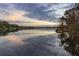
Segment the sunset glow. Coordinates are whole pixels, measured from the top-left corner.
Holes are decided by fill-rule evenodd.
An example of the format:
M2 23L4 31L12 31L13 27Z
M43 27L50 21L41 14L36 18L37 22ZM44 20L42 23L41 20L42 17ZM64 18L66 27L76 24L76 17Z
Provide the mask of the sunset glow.
M24 14L25 13L17 10L16 12L15 10L10 14L12 15L7 15L6 18L11 21L13 21L20 20L23 16Z
M12 15L8 16L8 19L12 20L16 20L20 18L22 16L19 14L14 14L16 15Z

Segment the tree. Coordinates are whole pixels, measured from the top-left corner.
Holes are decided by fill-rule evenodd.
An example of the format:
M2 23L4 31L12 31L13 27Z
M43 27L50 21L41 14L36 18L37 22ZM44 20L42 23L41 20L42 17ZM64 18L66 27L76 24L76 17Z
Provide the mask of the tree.
M64 37L64 40L61 40L61 44L62 43L66 45L65 47L64 45L65 49L66 50L73 54L74 55L79 55L79 4L75 4L75 6L74 7L70 9L65 11L63 16L60 18L59 18L61 23L60 28L61 33L59 33L62 34L62 33L65 34L67 33L69 36L70 37ZM63 42L64 42L65 43L63 43Z

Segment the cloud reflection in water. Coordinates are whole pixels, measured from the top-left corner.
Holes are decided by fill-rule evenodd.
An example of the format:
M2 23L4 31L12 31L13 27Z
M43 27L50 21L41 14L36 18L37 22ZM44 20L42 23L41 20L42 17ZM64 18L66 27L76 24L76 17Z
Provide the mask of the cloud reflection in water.
M24 31L20 31L12 33L11 33L5 36L1 36L0 39L0 55L28 55L26 56L31 55L69 55L64 49L58 46L59 45L59 41L57 37L57 33L55 31L51 30L22 30Z
M49 31L43 30L22 30L24 31L20 31L13 33L11 33L8 35L0 37L0 41L1 43L4 42L2 43L6 45L5 41L6 42L8 42L8 43L12 44L12 43L15 44L20 45L24 44L23 40L25 39L28 40L26 39L38 36L44 36L49 35L53 34L51 35L57 34L53 31ZM3 46L4 46L4 45L3 44ZM10 43L10 42L11 42L11 43Z

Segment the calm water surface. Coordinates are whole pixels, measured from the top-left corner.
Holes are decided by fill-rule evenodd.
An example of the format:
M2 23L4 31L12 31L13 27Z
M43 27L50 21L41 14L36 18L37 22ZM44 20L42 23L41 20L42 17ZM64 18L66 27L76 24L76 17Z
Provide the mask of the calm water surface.
M3 36L0 36L0 55L4 55L2 56L9 55L13 55L11 56L15 55L14 56L18 55L21 56L19 55L24 56L22 55L27 56L63 56L64 54L64 56L68 55L66 56L71 55L66 51L65 51L63 47L59 46L60 44L60 39L58 38L58 34L54 31L56 30L36 30L32 29L34 30L23 30L15 32L12 32L7 35Z

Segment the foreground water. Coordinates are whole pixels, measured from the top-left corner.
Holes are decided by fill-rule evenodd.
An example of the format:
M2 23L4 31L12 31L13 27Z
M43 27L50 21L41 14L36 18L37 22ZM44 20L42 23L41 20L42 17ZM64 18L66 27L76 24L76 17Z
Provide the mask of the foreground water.
M56 30L39 30L31 29L33 30L29 29L31 30L23 30L15 32L12 32L7 35L4 36L0 36L0 55L4 55L3 56L8 55L12 55L12 56L14 55L17 56L15 55L19 56L17 55L21 56L19 55L24 56L64 56L62 55L66 56L71 55L66 51L65 51L63 47L59 46L60 44L60 39L58 38L58 34L54 31Z

